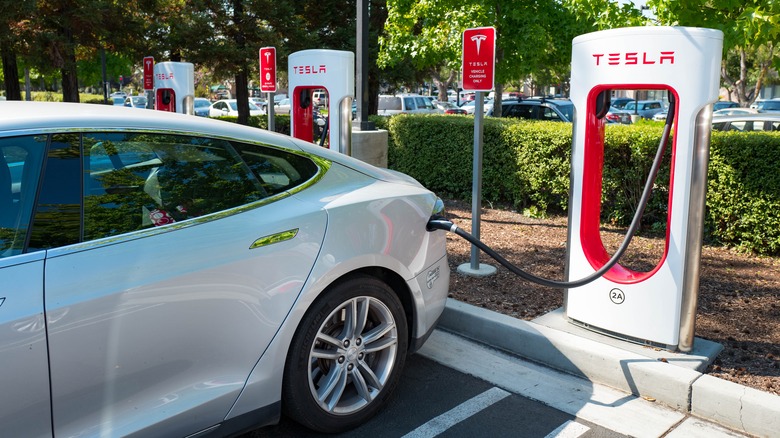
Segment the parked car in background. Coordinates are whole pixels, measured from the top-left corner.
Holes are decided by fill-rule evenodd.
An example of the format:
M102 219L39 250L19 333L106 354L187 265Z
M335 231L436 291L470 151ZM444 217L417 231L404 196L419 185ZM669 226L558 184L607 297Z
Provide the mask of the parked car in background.
M652 120L657 121L665 121L668 115L668 109L663 109L662 111L657 113L653 115Z
M252 97L248 99L253 103L265 113L267 112L267 100L263 98L259 97Z
M772 114L766 113L764 114L747 114L737 115L717 116L713 117L713 130L724 131L737 131L741 132L760 131L772 131L776 132L780 131L780 114Z
M466 110L457 106L451 102L446 102L436 101L435 106L440 110L446 114L459 114L463 115L467 114Z
M315 90L312 94L312 103L316 106L323 107L328 105L328 94L326 90L322 89L320 90Z
M194 98L194 113L196 116L209 117L211 103L208 99L204 98Z
M283 98L278 101L279 102L275 101L274 108L274 114L285 114L289 115L291 112L291 103L289 98Z
M629 113L623 110L617 108L613 106L611 106L605 117L608 122L613 123L627 124L631 124L631 118Z
M380 95L378 103L378 115L383 116L387 116L399 114L432 114L440 112L426 96L415 94L399 94L397 95Z
M573 120L574 107L570 100L548 99L535 99L510 100L502 101L502 117L512 117L533 120L540 120L570 122ZM495 114L495 108L491 107L486 115L491 116Z
M738 108L739 106L740 105L736 102L730 101L718 101L713 104L713 111L714 111L731 108Z
M467 114L474 114L476 106L476 100L471 100L465 102L461 104L460 108L466 111ZM493 103L493 99L484 99L483 108L485 115L489 112L492 107Z
M659 100L644 100L640 101L632 101L627 103L623 109L625 111L633 115L639 115L641 118L650 119L657 113L663 111L664 107L662 102Z
M139 95L137 96L128 96L125 100L124 106L129 107L146 109L147 105L147 100L146 96Z
M232 116L238 117L238 105L236 99L224 99L213 103L209 110L209 117ZM250 116L264 115L264 112L250 101L249 103Z
M137 111L96 105L38 102L3 102L0 109L0 279L2 286L0 329L0 420L3 437L149 437L236 436L249 428L278 422L282 412L311 429L334 434L355 427L381 410L399 381L407 355L421 348L445 308L450 277L444 231L425 231L430 217L444 208L437 196L409 177L291 137L241 125L161 111Z
M611 99L611 106L617 109L624 109L625 105L629 102L634 102L635 100L636 99L625 97L614 97L612 98Z
M737 115L746 114L758 114L758 109L747 108L733 107L731 108L719 109L713 112L713 116Z
M780 98L777 98L769 100L765 100L758 103L757 108L758 112L765 113L780 113Z

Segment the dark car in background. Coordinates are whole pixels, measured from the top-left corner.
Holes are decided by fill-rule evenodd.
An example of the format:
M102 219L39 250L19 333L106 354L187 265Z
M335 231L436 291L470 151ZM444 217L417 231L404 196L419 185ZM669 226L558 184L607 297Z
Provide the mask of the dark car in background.
M771 113L780 113L780 99L777 98L769 100L765 100L758 103L757 108L759 112L764 113L768 112Z
M194 98L194 114L197 116L208 117L210 109L211 103L208 99L204 98Z
M735 102L731 101L718 101L714 103L713 107L713 111L722 110L720 109L734 108L739 107L739 104Z
M502 101L502 107L501 116L535 120L559 121L570 122L573 120L574 106L570 100L547 99L513 99ZM488 111L487 115L492 116L496 114L494 106Z
M611 98L611 106L616 108L619 109L624 109L625 106L630 102L634 102L635 100L636 99L625 97L615 97Z

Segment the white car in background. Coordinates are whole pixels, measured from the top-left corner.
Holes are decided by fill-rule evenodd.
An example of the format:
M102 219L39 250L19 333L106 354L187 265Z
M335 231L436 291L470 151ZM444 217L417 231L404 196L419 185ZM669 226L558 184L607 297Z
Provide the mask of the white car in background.
M4 102L0 107L0 397L0 435L9 437L74 436L227 436L278 421L282 412L316 431L334 433L353 428L377 413L388 400L402 373L406 357L426 342L444 308L449 284L445 231L426 231L430 216L444 208L438 197L411 178L287 136L222 121L158 111L136 111L99 105L33 102Z
M238 117L238 104L236 99L223 99L217 101L212 104L209 110L209 117L214 117L227 116ZM265 112L263 111L252 102L250 100L249 105L249 116L256 116L265 114Z

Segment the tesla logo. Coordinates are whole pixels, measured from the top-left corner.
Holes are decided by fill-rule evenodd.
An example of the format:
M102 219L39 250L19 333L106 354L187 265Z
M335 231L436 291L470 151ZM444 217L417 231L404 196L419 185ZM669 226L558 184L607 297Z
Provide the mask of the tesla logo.
M307 65L305 66L293 66L293 70L295 74L315 74L326 73L326 65L312 66Z
M473 36L470 39L476 43L476 48L477 54L479 56L481 43L488 38L486 35L478 34Z
M146 65L146 68L151 68L151 66L153 62L154 61L150 59L146 59L145 61Z
M265 63L269 63L270 61L271 52L270 51L266 51L265 53L264 51L264 55L266 59Z
M602 65L605 61L609 65L631 65L674 64L675 58L675 51L661 51L657 53L640 52L610 53L605 54L603 53L592 55L595 60L596 66Z

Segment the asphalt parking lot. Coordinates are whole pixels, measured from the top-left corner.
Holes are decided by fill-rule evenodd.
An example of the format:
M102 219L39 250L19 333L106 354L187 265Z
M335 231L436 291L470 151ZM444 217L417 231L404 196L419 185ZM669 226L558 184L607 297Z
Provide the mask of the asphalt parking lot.
M457 371L418 354L408 359L404 374L391 404L376 417L362 427L338 436L343 437L399 437L418 438L439 436L460 437L491 436L551 437L556 436L583 437L620 437L625 436L574 417L537 401L504 390L487 381ZM241 438L278 437L282 436L311 437L324 436L312 432L284 418L279 425L271 426L246 434Z
M390 404L368 423L339 437L467 437L483 436L543 438L645 437L686 438L718 438L747 436L663 405L645 397L639 397L534 363L444 330L436 330L420 351L409 359L400 383ZM284 418L279 424L245 434L241 438L286 437L308 437L325 436L313 433Z

